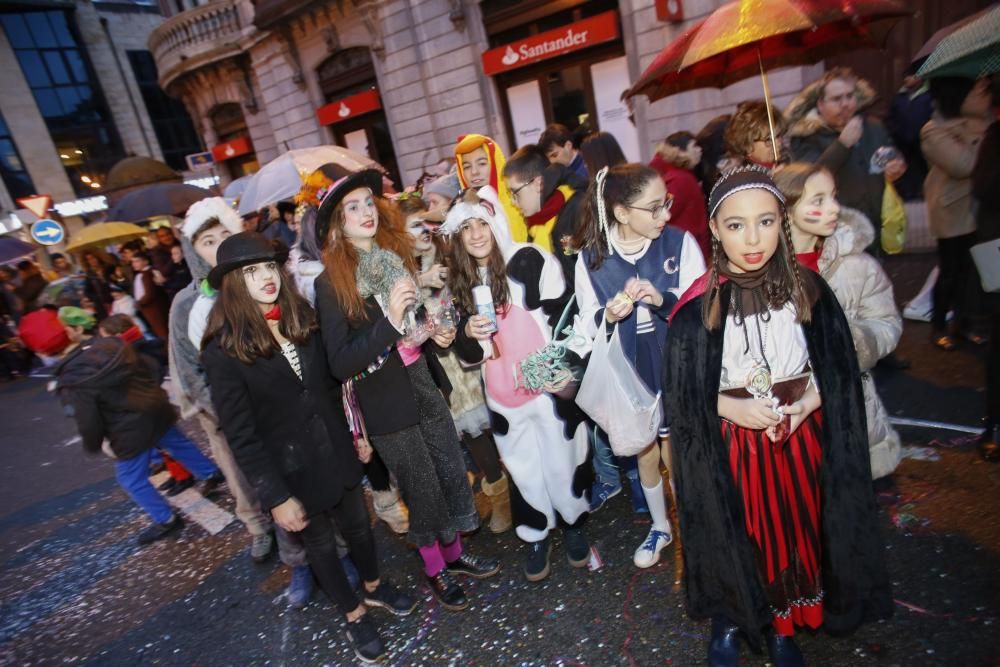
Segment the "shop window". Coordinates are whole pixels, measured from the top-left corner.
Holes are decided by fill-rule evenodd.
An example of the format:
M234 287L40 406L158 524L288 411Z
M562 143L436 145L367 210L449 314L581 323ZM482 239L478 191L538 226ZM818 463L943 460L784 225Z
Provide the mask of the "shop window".
M167 95L159 86L155 61L149 51L128 51L127 55L166 163L175 170L182 171L187 169L185 155L202 151L202 145L187 110L180 101Z
M51 136L70 181L79 196L88 196L101 187L105 175L112 165L125 155L109 110L68 12L59 10L1 14L0 21Z
M29 196L35 193L35 188L32 180L23 164L12 136L2 116L0 116L0 174L11 197L16 198Z

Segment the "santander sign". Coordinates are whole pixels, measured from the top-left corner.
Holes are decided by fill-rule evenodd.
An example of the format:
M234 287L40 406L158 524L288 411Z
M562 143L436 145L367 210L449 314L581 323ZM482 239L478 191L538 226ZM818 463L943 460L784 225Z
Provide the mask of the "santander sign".
M616 11L609 11L574 23L562 28L555 29L484 52L482 56L484 71L487 75L494 75L588 47L620 38Z

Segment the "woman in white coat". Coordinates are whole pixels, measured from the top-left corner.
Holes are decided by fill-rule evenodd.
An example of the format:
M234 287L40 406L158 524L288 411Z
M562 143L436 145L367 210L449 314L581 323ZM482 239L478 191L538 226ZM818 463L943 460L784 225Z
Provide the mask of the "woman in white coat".
M800 263L819 273L832 288L847 317L862 373L873 480L893 473L901 458L900 438L890 423L887 413L878 395L871 372L876 363L896 349L902 330L902 321L894 300L892 283L876 259L864 251L875 238L874 226L861 212L838 205L833 176L822 165L795 163L778 170L773 178L785 196L795 251Z

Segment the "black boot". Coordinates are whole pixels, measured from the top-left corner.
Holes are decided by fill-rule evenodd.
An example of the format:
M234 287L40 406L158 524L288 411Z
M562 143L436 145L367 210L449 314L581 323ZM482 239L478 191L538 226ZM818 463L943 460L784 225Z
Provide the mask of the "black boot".
M774 667L805 667L805 663L804 658L799 648L792 637L779 635L771 629L767 633L767 643L770 659Z
M458 611L466 609L469 603L463 589L445 568L436 575L432 577L428 576L427 579L429 585L434 596L444 608L450 611Z
M740 651L739 628L723 617L715 617L712 621L712 634L708 652L708 666L713 667L738 667Z

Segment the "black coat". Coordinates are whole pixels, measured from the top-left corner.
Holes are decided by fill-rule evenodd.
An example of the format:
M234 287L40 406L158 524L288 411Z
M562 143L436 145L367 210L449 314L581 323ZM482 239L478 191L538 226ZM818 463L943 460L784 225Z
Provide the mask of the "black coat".
M100 452L103 439L108 438L112 450L119 459L131 459L154 446L176 420L176 414L166 394L153 377L149 362L117 337L91 339L71 352L56 368L58 395L77 423L85 450L93 453Z
M708 332L701 323L702 295L681 306L671 321L664 361L664 399L673 420L671 433L675 460L675 475L685 563L685 583L689 613L697 618L724 615L740 626L756 642L762 628L773 619L756 563L752 543L744 529L743 506L730 473L728 445L722 439L717 406L723 343L723 331ZM866 420L860 373L848 323L830 287L812 272L802 272L805 280L813 280L820 295L812 310L812 321L803 325L809 355L823 403L822 464L821 482L822 572L825 629L835 634L849 631L866 619L888 617L892 612L892 601L871 479ZM723 322L729 305L729 285L722 285Z
M316 308L330 370L333 376L343 382L366 370L387 348L391 348L388 358L380 369L356 382L356 393L369 435L384 435L419 424L420 417L409 376L395 345L402 336L389 321L374 297L369 297L365 303L368 319L354 323L347 319L325 270L316 280ZM434 381L447 395L451 387L436 355L424 353L425 358ZM436 347L431 341L426 346Z
M299 379L286 358L280 352L247 365L223 352L216 340L211 341L201 355L216 413L229 445L241 470L257 492L263 507L272 509L294 495L311 515L339 504L344 489L356 486L361 479L361 466L357 458L343 410L340 385L329 375L322 342L318 333L305 345L297 347L304 380Z

